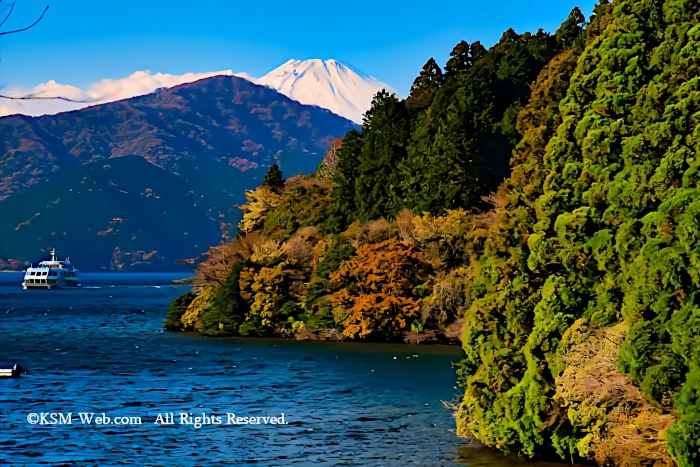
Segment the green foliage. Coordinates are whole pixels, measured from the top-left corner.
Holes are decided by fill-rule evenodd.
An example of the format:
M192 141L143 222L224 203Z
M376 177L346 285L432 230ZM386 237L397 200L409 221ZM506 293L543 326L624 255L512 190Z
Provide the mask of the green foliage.
M277 163L273 163L269 168L263 180L262 185L270 188L280 190L284 188L285 181Z
M353 196L356 210L351 216L356 219L363 223L376 218L389 216L397 211L401 198L398 192L398 182L395 168L399 162L405 158L406 145L410 132L408 114L405 103L383 91L375 96L372 107L365 116L364 128L369 131L363 132L362 148L358 158L359 165L350 169L356 172ZM348 144L347 149L351 150L355 145ZM346 154L346 150L342 150L341 157ZM342 169L347 167L344 163Z
M534 203L543 193L543 184L549 172L543 162L548 141L562 121L558 105L567 91L579 56L574 50L568 50L553 59L541 73L533 87L533 97L520 114L517 123L518 132L523 135L513 154L511 176L503 184L500 192L505 200L505 204L495 211L496 220L487 232L477 231L471 238L474 253L479 256L478 274L468 288L467 301L471 303L463 318L466 323L463 338L465 358L458 366L458 386L465 388L458 428L461 433L469 433L488 445L507 451L518 450L533 455L547 445L570 443L566 424L546 424L548 407L555 408L547 398L553 392L553 377L545 363L552 360L541 352L533 354L526 351L532 333L533 343L545 338L546 333L563 332L561 323L553 322L555 328L541 327L535 339L535 308L544 290L554 305L556 297L553 293L561 283L552 278L545 290L545 280L549 272L540 268L529 258L529 245L536 245L540 237L532 234L537 221ZM545 390L535 385L531 391L527 385L530 381L546 383ZM549 345L548 352L557 346ZM559 429L549 431L546 426Z
M192 292L186 292L175 299L170 305L166 314L166 319L164 323L164 329L171 331L180 331L182 327L181 319L185 312L196 296L196 294Z
M680 466L697 466L700 462L700 453L697 448L700 438L700 368L695 364L688 374L687 379L680 392L676 397L676 406L682 411L679 421L670 428L668 436L669 452Z
M455 46L450 54L450 58L447 62L445 68L447 79L453 78L453 76L458 75L469 70L472 64L472 57L470 54L470 45L465 41L461 41Z
M465 393L460 414L460 426L488 444L506 450L518 450L532 456L551 446L568 459L583 436L580 425L552 401L555 379L566 366L561 360L563 336L579 318L596 327L607 327L623 321L628 331L617 362L650 399L669 412L674 401L680 417L668 434L669 451L680 466L698 465L698 334L698 247L700 236L700 193L697 180L700 137L698 121L700 54L700 4L682 0L620 1L598 5L583 52L573 46L568 56L581 55L565 94L550 93L554 107L536 92L518 122L519 127L532 117L551 115L524 135L513 160L513 173L504 186L510 194L494 228L487 235L479 274L470 290L474 300L465 319L463 378ZM560 30L559 42L574 44L581 17L575 12ZM556 82L558 78L541 76L536 87ZM563 57L549 66L562 67Z
M354 247L348 242L346 238L340 235L334 235L332 238L331 243L328 249L324 254L322 259L319 264L316 272L317 276L323 279L328 279L330 273L337 271L342 263L344 261L350 258L356 251Z
M267 215L264 223L263 234L280 239L286 239L302 227L320 225L328 216L332 205L331 186L326 183L318 181L302 179L288 182L291 186L287 188L284 199Z
M246 321L240 325L239 330L239 335L246 337L257 337L265 335L260 329L259 324L254 321Z
M562 48L565 49L572 47L575 45L582 45L582 41L585 41L585 36L584 29L586 25L586 21L584 15L578 7L575 7L556 33L555 38Z
M222 286L216 289L210 302L210 307L205 310L202 314L202 327L201 332L206 335L217 336L235 335L238 331L239 326L242 324L248 311L248 306L241 296L239 282L241 272L246 266L246 262L241 261L235 264L231 272Z
M515 123L518 112L530 96L530 85L540 71L568 42L568 37L580 24L568 25L560 41L543 32L519 35L509 29L499 43L488 52L478 41L470 45L463 41L455 46L443 73L433 59L429 60L414 83L408 98L403 102L385 94L379 94L365 118L362 132L351 132L345 137L335 178L338 188L334 194L335 208L329 224L331 230L340 231L355 220L363 222L381 217L392 219L403 208L439 215L450 209L471 208L481 205L481 198L497 187L508 173L508 160L514 144L519 138Z
M443 71L437 64L433 58L430 58L423 67L419 75L413 83L409 96L406 100L406 106L408 109L415 110L426 108L432 103L435 95L444 81Z

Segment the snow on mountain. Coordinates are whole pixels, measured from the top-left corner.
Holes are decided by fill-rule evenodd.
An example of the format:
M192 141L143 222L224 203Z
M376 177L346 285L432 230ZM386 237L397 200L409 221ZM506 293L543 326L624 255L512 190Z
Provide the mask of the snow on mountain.
M36 99L16 100L0 99L0 116L19 114L34 116L49 115L148 94L162 88L167 88L219 75L237 76L257 84L267 86L303 104L312 105L326 109L361 125L363 115L370 107L372 99L376 93L384 89L391 93L396 93L391 87L351 67L334 60L291 60L258 80L246 73L234 73L230 70L205 73L189 73L177 75L139 71L123 79L104 79L82 88L58 83L52 80L30 89L10 89L0 94L15 97L28 96Z
M370 107L372 99L376 93L384 89L391 93L397 93L391 87L362 72L335 60L326 60L314 59L301 61L292 59L263 77L256 80L257 84L265 85L303 104L313 105L327 109L356 123L361 124L363 115Z

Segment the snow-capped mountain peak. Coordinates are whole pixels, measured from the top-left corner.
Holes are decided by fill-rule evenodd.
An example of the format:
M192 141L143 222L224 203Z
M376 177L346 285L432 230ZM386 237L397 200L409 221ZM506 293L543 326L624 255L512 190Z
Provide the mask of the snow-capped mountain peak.
M120 79L104 79L83 88L58 83L52 80L30 89L7 89L1 94L22 99L18 100L0 99L0 116L19 114L37 116L74 110L151 93L163 88L167 88L219 75L236 76L257 84L267 86L303 104L312 105L327 109L356 123L361 124L363 114L369 109L374 95L383 89L395 94L391 87L360 71L334 60L296 60L292 59L258 80L247 73L234 73L230 70L207 73L188 73L177 75L139 71ZM32 96L38 99L25 99Z
M261 78L254 81L258 84L265 85L303 104L313 105L327 109L356 123L361 124L363 115L370 107L372 99L376 93L384 89L391 93L396 93L391 87L360 71L333 59L327 60L314 59L306 60L298 60L292 59Z

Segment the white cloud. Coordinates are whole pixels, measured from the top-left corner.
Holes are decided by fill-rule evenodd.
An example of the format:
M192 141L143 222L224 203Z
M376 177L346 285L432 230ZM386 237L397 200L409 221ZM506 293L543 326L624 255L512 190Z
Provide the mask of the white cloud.
M234 73L230 70L206 73L188 73L181 75L174 75L159 73L153 74L149 71L138 71L127 77L120 79L104 79L94 83L83 89L68 85L58 83L53 80L39 85L32 89L12 88L1 94L14 97L26 96L37 97L43 99L13 100L0 98L0 116L19 114L37 116L64 112L152 93L159 88L167 88L219 75L236 76L255 81L251 76L244 73ZM58 97L62 99L46 99Z

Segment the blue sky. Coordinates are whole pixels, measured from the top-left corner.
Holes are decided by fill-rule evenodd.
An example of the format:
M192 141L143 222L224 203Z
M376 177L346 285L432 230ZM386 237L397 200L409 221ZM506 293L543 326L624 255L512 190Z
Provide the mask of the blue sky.
M352 65L397 89L402 95L406 95L413 80L426 60L432 56L443 65L453 46L462 39L469 41L481 40L484 45L491 46L509 26L518 32L544 30L554 31L573 7L578 5L588 17L596 0L541 0L530 2L519 0L472 0L419 2L390 0L320 1L150 0L130 1L80 0L16 0L15 12L3 29L20 27L32 22L48 2L50 8L44 20L29 32L0 37L0 83L9 87L31 87L52 79L64 84L82 86L103 78L122 78L138 70L176 74L225 70L244 71L258 78L289 59L333 58Z

